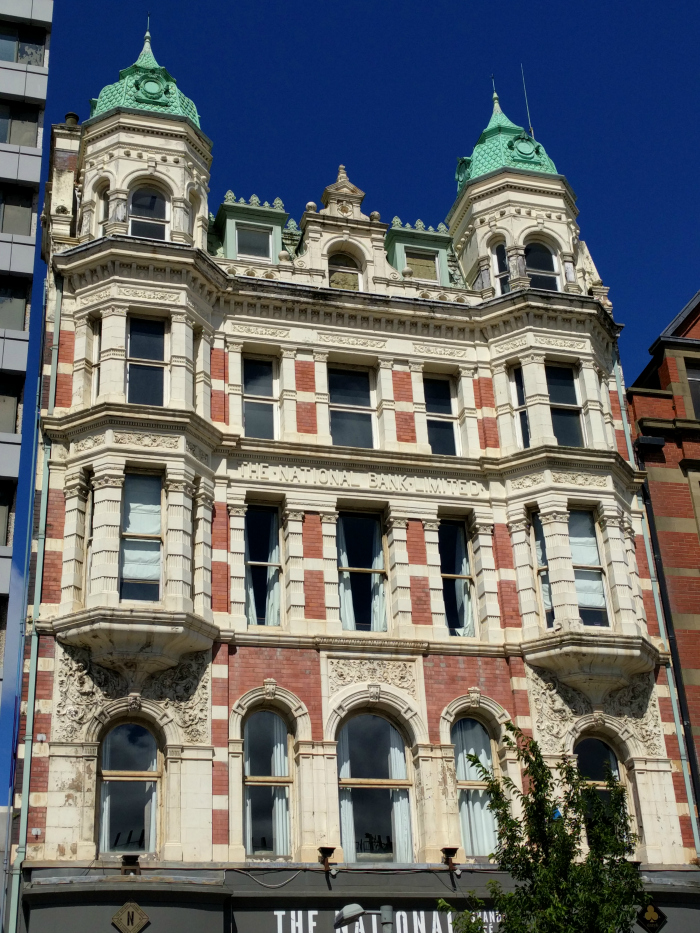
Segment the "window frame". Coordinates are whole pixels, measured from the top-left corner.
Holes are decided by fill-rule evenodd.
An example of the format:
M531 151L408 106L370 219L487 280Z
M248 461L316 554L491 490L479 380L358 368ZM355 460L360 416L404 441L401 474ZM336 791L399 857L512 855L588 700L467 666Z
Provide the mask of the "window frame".
M165 489L165 477L163 473L149 470L130 469L124 472L125 481L122 487L119 534L120 543L118 573L119 603L158 604L163 603L165 584L165 558L166 517L167 503ZM145 600L122 597L122 583L124 582L122 566L122 543L126 540L156 540L160 542L159 563L160 576L158 584L158 600ZM129 475L156 477L160 480L161 489L160 508L160 519L161 529L159 534L142 534L124 531L126 497L125 499L126 478Z
M92 335L91 350L91 394L92 404L95 404L100 392L101 362L102 324L102 317L94 318L90 323Z
M532 445L532 439L529 422L529 413L525 389L523 367L519 362L509 368L509 382L512 408L514 416L516 440L520 449L529 449ZM521 404L518 395L519 385L515 374L520 371L523 400ZM527 430L527 437L524 436L523 423Z
M277 518L277 524L278 546L280 559L280 563L256 561L246 561L244 556L244 575L247 567L275 567L278 571L277 585L279 592L279 620L277 624L268 623L266 618L263 624L252 625L247 623L247 629L257 631L268 628L272 628L278 631L282 628L284 617L284 594L283 577L285 561L284 538L281 517L281 510L278 505L262 501L246 502L246 514L244 518L244 546L247 547L247 527L246 522L249 509L263 509L276 512ZM248 607L246 595L245 605L246 609L246 620Z
M280 440L280 362L279 357L255 353L249 353L243 352L241 356L242 419L243 437L256 437L252 435L246 435L245 428L245 411L246 401L271 405L273 411L273 438L257 438L261 440ZM245 360L256 360L272 363L272 394L267 396L247 394L245 388Z
M171 323L169 317L136 313L135 314L127 313L126 330L125 388L125 398L128 404L149 405L160 408L165 408L169 405L170 345ZM131 320L143 320L164 322L164 334L163 361L154 360L131 356ZM163 373L163 383L162 392L163 398L162 405L146 402L129 402L130 370L131 364L161 368Z
M35 214L35 201L33 189L21 184L10 183L6 184L2 183L0 186L0 232L8 236L31 236L33 219ZM10 195L15 194L18 198L24 198L25 201L29 200L29 228L26 234L15 231L5 230L5 216L7 204L6 195ZM26 204L9 205L26 210Z
M509 284L510 273L508 265L508 260L505 240L500 240L492 245L491 249L492 269L493 282L498 283L497 291L500 296L504 296L510 293L510 282ZM497 250L502 246L505 254L505 270L501 271L499 267L498 256Z
M478 607L475 574L473 569L474 565L473 552L473 537L469 532L469 526L467 520L460 518L442 517L438 519L438 524L447 523L461 526L464 534L465 548L469 574L443 574L440 565L440 574L444 592L445 580L466 579L469 592L470 608L474 632L473 636L466 635L460 636L453 634L453 630L447 623L447 617L445 613L445 626L452 637L463 637L476 639L478 635ZM438 529L438 554L440 558L440 564L442 564L442 556L439 551L439 527Z
M171 194L159 186L151 183L152 184L137 184L130 190L127 203L128 207L128 235L140 239L152 239L158 242L170 242L171 238L170 234L171 228ZM163 198L165 205L165 218L162 220L134 215L133 210L133 198L141 190L151 190L159 194ZM145 237L132 233L132 220L150 223L163 227L164 235L162 239L153 237Z
M461 456L460 433L458 429L458 417L457 410L458 404L456 380L449 374L426 372L422 373L424 397L425 399L425 379L447 382L449 388L451 413L447 415L428 411L426 401L426 426L431 421L450 422L453 428L454 454L439 454L433 453L431 444L431 454L435 456L452 456L457 457Z
M686 378L688 385L688 390L693 410L694 418L700 421L700 357L684 357L683 361L686 373ZM692 371L697 372L697 375L690 375L689 371L689 366Z
M544 603L544 595L542 578L546 573L549 577L549 559L547 553L547 544L540 512L537 508L528 515L529 529L529 541L532 559L532 564L537 581L536 585L539 615L544 624L545 630L553 629L555 620L555 610L553 604L551 610L551 625L547 618L547 610ZM537 553L537 547L535 521L537 515L543 530L543 535L545 563L540 565ZM551 594L551 581L549 581L550 590Z
M353 450L361 450L378 449L379 436L377 418L377 376L375 367L333 362L328 361L326 365L326 374L328 389L328 400L329 424L332 446L348 446L334 443L332 435L332 414L333 410L353 412L370 415L370 421L372 436L372 447L352 447ZM330 381L330 369L337 370L358 371L367 373L369 378L369 394L370 402L369 406L349 405L342 403L335 403L331 401Z
M294 830L295 826L294 817L296 802L293 798L295 781L293 772L294 768L294 747L295 737L288 720L277 708L263 707L256 707L247 711L241 726L241 734L245 743L245 734L248 721L256 714L262 712L269 712L278 717L283 723L286 729L287 737L287 776L246 775L245 771L246 749L243 747L243 797L245 809L246 789L250 787L287 787L288 824L290 851L287 855L281 855L273 854L267 857L253 853L245 852L246 859L265 861L291 860L294 849ZM244 809L243 830L243 845L246 849L246 818Z
M246 221L241 223L235 222L236 259L263 262L272 262L272 251L273 229L270 225L258 224ZM268 253L266 257L258 256L254 256L240 251L238 238L239 230L250 230L256 232L263 232L267 234L268 238Z
M47 46L47 32L44 28L30 25L25 23L19 23L15 24L4 21L0 33L10 39L14 32L14 57L11 59L0 59L11 63L21 64L32 67L45 67ZM31 63L27 61L20 61L19 56L20 44L33 45L42 47L41 63ZM32 33L35 40L42 33L42 43L32 42Z
M8 132L8 137L6 141L0 141L4 145L15 146L25 148L39 148L38 142L39 138L39 109L33 106L12 101L4 101L0 101L0 106L7 108L8 112L7 120ZM31 113L37 117L34 121L29 121L34 124L36 129L34 141L31 145L15 142L11 140L14 122L20 122L24 123L29 122L19 120L19 115Z
M439 254L437 250L421 247L408 247L404 249L405 264L414 271L413 280L436 285L440 285L440 277ZM428 278L417 275L410 264L409 260L411 253L417 258L433 258L435 278Z
M578 420L581 438L581 445L571 449L581 449L586 447L587 439L583 415L580 385L579 384L580 365L576 363L550 360L550 361L545 360L544 366L545 370L545 382L547 382L546 376L547 368L553 368L566 369L571 371L573 378L573 383L576 400L576 404L560 403L552 402L548 383L548 403L550 410L550 419L552 409L556 409L574 411L578 412ZM556 441L558 446L571 446L560 444L554 432L554 424L552 418L552 433Z
M453 736L452 734L458 723L463 720L473 720L483 727L489 738L491 753L491 766L495 777L498 779L501 773L498 745L488 724L470 712L463 714L461 713L456 716L450 726L450 742L454 749L456 746L452 740ZM456 768L455 770L455 783L458 793L462 790L476 790L485 791L488 787L487 782L479 780L459 780L456 776Z
M572 505L567 506L568 512L587 512L592 516L594 533L598 556L600 564L596 565L578 564L574 562L572 553L572 565L574 572L578 570L599 572L601 576L603 593L605 604L606 622L602 624L588 623L581 621L586 628L593 629L612 629L614 616L612 609L612 604L607 575L607 569L605 563L605 554L598 520L595 508L587 504L582 506ZM577 607L580 613L581 608L577 599Z
M547 250L552 257L553 271L549 272L547 271L528 268L526 255L523 256L525 267L525 274L531 278L534 276L545 276L549 278L554 278L556 285L556 289L544 289L539 286L530 284L530 288L537 288L540 290L562 292L561 267L558 255L558 250L542 239L534 238L524 243L525 250L530 246L537 245Z
M342 290L355 291L355 289L341 289L337 286L331 285L331 276L333 271L348 271L357 275L358 287L356 291L363 292L363 263L350 253L346 252L342 250L336 250L328 256L327 262L328 272L328 287L338 290ZM333 256L346 256L355 263L354 269L348 266L345 267L341 266L334 267Z
M381 545L383 561L383 568L379 570L340 565L336 534L336 566L339 582L341 572L377 575L383 577L384 612L385 616L384 620L385 626L381 633L386 634L389 630L391 615L389 577L389 553L386 529L386 520L383 512L367 511L363 508L338 510L337 522L344 515L357 517L372 518L379 522L381 537ZM343 631L354 631L365 632L365 630L356 628Z
M0 275L0 288L19 293L23 296L18 298L18 294L13 294L8 300L13 301L18 300L23 301L23 306L21 314L21 322L22 326L19 328L8 327L0 321L0 327L7 330L16 330L25 331L27 327L27 306L30 304L31 294L27 284L32 280L27 280L22 277L8 273L4 273Z

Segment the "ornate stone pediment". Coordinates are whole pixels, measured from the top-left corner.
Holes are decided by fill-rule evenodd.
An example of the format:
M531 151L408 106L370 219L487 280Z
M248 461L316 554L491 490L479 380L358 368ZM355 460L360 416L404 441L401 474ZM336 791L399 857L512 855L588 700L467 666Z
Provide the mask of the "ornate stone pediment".
M388 684L399 688L405 691L411 696L416 698L415 664L411 661L398 661L383 659L359 659L340 658L329 659L328 666L329 691L331 695L354 683Z

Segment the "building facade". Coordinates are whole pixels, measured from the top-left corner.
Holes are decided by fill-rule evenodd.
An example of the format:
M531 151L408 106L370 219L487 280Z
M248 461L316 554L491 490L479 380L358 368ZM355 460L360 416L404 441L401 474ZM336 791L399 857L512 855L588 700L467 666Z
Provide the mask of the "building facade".
M193 104L154 59L148 34L142 53L95 101L84 124L54 126L46 202L47 338L58 345L57 359L44 367L43 456L36 473L47 521L37 540L42 606L27 647L27 740L20 763L26 824L19 827L15 902L32 933L77 924L134 930L147 920L156 931L193 928L330 933L334 912L349 901L395 907L397 933L448 933L435 899L486 890L495 830L470 752L520 785L519 767L504 740L508 722L534 734L551 761L576 753L594 782L608 760L627 787L649 885L678 930L692 930L696 848L682 771L683 735L673 717L666 646L649 573L638 470L626 437L612 307L579 231L574 193L540 144L506 118L495 95L492 115L471 156L457 163L458 196L444 224L382 222L343 168L296 224L280 201L227 194L214 216L207 199L212 147ZM378 929L372 914L353 933Z

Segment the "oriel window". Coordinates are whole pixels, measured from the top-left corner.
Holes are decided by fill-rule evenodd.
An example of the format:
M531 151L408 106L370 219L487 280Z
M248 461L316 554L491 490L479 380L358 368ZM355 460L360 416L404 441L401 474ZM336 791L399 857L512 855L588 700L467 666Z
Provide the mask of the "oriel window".
M165 349L165 321L156 319L146 319L129 317L127 370L128 388L128 402L160 406L164 405Z
M236 249L238 258L248 258L269 260L271 251L271 232L269 228L253 226L244 226L236 224Z
M359 269L358 264L355 259L348 255L343 253L336 253L329 257L329 284L331 288L343 289L356 291L359 290Z
M130 232L131 236L162 240L166 240L168 230L167 217L168 205L164 196L158 189L144 187L132 192L130 206Z
M497 846L497 837L495 817L488 808L490 797L486 789L485 781L475 765L467 757L473 755L477 757L482 766L491 771L493 767L491 740L487 731L481 723L473 719L460 719L454 725L451 731L451 736L455 749L455 760L457 784L459 795L459 811L463 846L467 856L487 856L494 852Z
M513 368L511 372L511 385L512 399L516 421L516 432L520 446L525 449L530 447L530 439L529 420L526 405L522 367L518 366Z
M559 291L559 278L557 273L555 257L550 249L543 244L535 242L528 244L525 248L525 262L526 272L530 279L531 288Z
M432 453L452 456L456 456L454 404L451 381L447 379L424 377L423 381L427 418L428 437Z
M464 523L455 521L441 521L438 530L438 538L446 622L451 635L472 637L476 634L472 607L473 579L471 572Z
M572 367L553 365L545 365L546 377L549 395L553 431L558 444L564 446L583 447L580 407L575 376Z
M120 594L122 600L158 601L160 597L161 579L162 528L161 517L162 482L160 476L132 473L126 473L123 499L120 564Z
M573 510L569 512L568 528L574 570L575 584L580 616L584 625L605 626L609 625L605 589L604 568L601 563L597 535L593 513L585 510Z
M385 586L386 576L382 528L379 516L350 513L340 513L337 525L337 545L341 625L345 630L387 631Z
M328 376L330 403L330 424L333 444L361 448L373 448L373 412L370 373L362 370L328 367Z
M409 790L411 783L408 778L404 741L397 729L382 717L374 715L361 715L350 720L339 732L337 750L338 756L341 839L346 862L374 863L391 862L406 864L413 862L413 851L410 812Z
M510 292L509 275L509 271L505 243L498 243L494 249L495 275L498 285L497 290L500 295L504 295Z
M117 726L108 733L102 745L100 761L101 795L100 853L134 853L155 851L156 845L157 789L160 777L159 758L156 740L145 727L133 723L126 723Z
M245 527L246 607L248 625L267 625L278 626L280 622L280 577L281 571L278 512L276 508L250 505L246 510Z
M245 357L243 361L244 404L244 436L268 439L275 439L276 404L273 399L275 378L274 360Z
M264 710L252 714L246 721L244 729L244 756L245 806L244 823L246 855L268 858L290 855L290 843L289 796L292 780L289 774L288 729L281 717L270 711Z
M531 526L537 571L539 597L544 615L546 625L549 629L554 626L554 611L552 603L552 595L550 583L546 543L543 527L539 513L533 513Z
M406 264L413 272L414 278L432 281L438 281L438 258L436 253L424 250L405 250Z

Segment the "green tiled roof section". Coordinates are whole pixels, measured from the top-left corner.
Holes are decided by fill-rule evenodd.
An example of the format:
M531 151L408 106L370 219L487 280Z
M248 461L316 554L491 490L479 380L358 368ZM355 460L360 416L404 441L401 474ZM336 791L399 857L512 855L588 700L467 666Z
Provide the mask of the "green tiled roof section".
M152 51L150 33L146 32L144 46L136 62L128 68L121 70L118 82L104 88L96 100L91 101L91 118L118 107L140 110L165 115L170 114L188 117L198 128L201 124L195 104L178 89L175 80L166 69L158 65Z
M501 110L498 96L494 93L494 107L490 121L480 137L470 157L459 159L455 178L460 192L467 182L502 168L511 167L534 172L550 174L558 174L555 165L545 152L544 147L525 132L524 128L513 123Z

